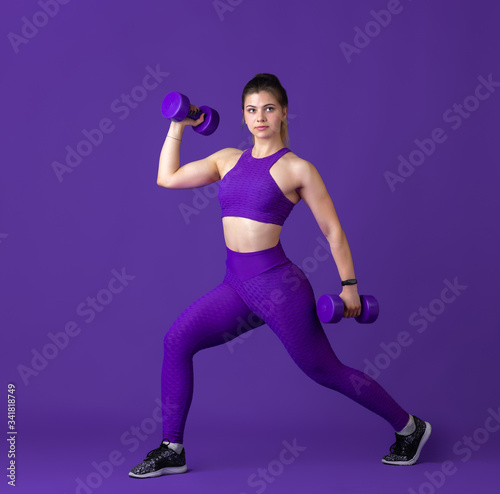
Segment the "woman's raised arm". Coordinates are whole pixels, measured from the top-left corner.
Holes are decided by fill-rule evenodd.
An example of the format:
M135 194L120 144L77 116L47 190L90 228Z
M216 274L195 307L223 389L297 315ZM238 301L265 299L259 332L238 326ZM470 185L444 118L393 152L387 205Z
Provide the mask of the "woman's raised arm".
M212 183L220 178L218 165L217 161L219 153L215 153L204 159L192 162L180 167L180 147L184 130L187 125L198 125L204 121L204 114L202 114L199 119L195 120L187 117L181 122L172 121L166 136L160 155L157 180L157 184L166 188L191 188L198 187ZM192 105L192 110L196 111L198 109Z

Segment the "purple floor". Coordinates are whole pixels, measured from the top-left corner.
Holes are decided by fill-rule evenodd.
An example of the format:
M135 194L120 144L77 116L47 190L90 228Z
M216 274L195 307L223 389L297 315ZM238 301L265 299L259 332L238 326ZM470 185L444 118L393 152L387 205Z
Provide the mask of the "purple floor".
M380 461L391 441L391 434L383 427L376 427L377 420L370 419L356 431L352 423L334 422L330 431L319 431L312 427L295 427L291 424L282 424L271 430L227 429L218 441L212 438L226 427L221 423L212 424L212 432L193 427L186 436L188 473L141 480L128 478L128 470L159 443L155 432L132 444L130 434L120 439L124 433L131 430L130 426L119 427L115 421L106 432L88 431L84 428L63 437L57 431L34 444L20 437L16 492L27 493L62 493L66 494L167 492L192 493L244 494L312 492L317 493L345 493L430 494L434 492L459 494L466 493L497 494L500 487L498 472L499 456L498 441L486 443L464 463L465 453L459 456L453 453L441 430L434 430L417 464L410 467L385 466Z

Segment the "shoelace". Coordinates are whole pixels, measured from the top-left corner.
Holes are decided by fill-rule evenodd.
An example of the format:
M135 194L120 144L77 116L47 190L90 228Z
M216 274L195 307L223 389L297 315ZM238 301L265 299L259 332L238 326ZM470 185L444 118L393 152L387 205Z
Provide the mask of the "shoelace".
M159 447L154 449L147 453L146 459L154 459L159 456L163 454L163 453L166 449L173 452L175 451L169 449L168 446L162 443Z
M390 451L392 454L401 455L402 451L402 448L399 442L397 441L390 446Z
M404 455L406 451L406 449L411 443L410 436L400 436L396 435L396 441L395 443L391 445L390 450L391 453L399 455Z

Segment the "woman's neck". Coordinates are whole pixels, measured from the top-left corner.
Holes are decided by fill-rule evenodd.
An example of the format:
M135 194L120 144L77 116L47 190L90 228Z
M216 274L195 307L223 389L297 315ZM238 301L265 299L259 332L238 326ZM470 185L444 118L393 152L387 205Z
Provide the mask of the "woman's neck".
M255 139L252 151L252 156L255 158L261 158L272 155L281 149L285 147L283 142L280 138L271 141L263 139Z

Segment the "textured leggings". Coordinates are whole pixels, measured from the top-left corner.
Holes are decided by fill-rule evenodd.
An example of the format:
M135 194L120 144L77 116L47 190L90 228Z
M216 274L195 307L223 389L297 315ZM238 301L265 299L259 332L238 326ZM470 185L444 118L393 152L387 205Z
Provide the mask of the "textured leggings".
M267 324L279 338L294 361L311 379L328 388L336 390L387 420L397 432L404 428L410 416L377 382L367 375L340 362L333 350L316 313L316 300L310 283L303 271L286 257L280 242L275 247L255 252L238 253L227 248L226 273L221 283L187 307L176 319L167 332L164 339L164 355L161 380L162 400L163 438L182 444L185 424L193 393L193 356L200 350L225 343L256 327Z

